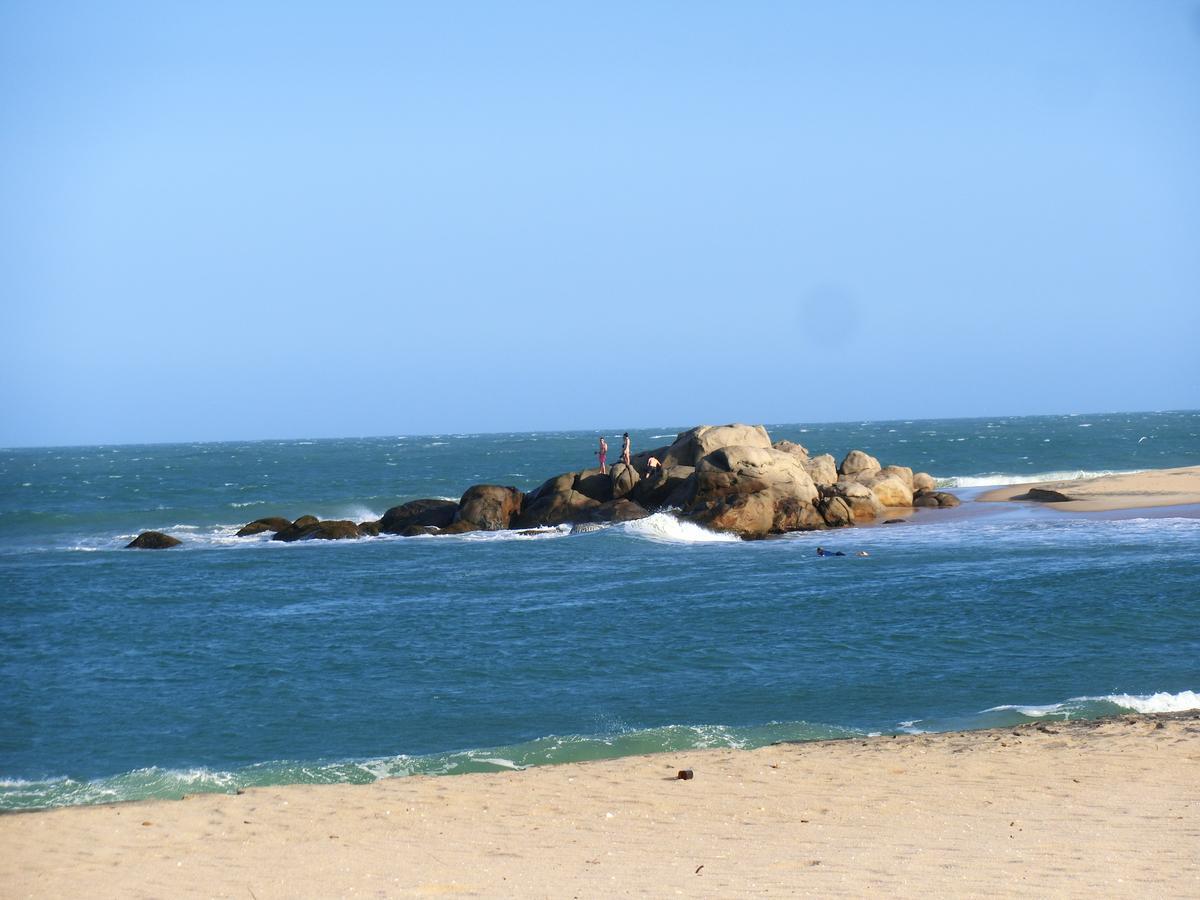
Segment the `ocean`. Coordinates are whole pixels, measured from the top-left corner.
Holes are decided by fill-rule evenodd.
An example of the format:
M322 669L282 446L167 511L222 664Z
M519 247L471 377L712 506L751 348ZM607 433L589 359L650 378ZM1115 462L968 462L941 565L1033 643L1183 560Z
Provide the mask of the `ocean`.
M528 490L555 473L591 466L597 432L480 434L0 450L0 811L107 802L287 783L362 782L385 776L474 772L700 747L754 747L777 741L990 727L1032 720L1200 708L1200 508L1070 515L1045 507L971 502L987 485L1200 464L1200 411L1090 415L767 425L772 436L840 457L852 448L932 474L965 501L957 510L920 510L911 522L743 542L661 515L591 533L524 536L509 532L288 544L233 536L240 525L262 516L375 519L389 507L420 496L458 498L471 483L510 484ZM121 549L148 528L180 537L183 547L156 552ZM685 425L631 431L634 451L668 444ZM817 544L851 555L818 559ZM614 448L622 429L605 430Z

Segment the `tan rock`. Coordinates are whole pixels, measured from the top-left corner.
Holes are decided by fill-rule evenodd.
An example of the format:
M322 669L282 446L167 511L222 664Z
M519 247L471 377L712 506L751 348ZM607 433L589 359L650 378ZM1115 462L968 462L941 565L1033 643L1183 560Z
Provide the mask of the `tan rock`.
M873 477L880 471L881 465L877 459L860 450L852 450L844 458L838 469L839 473L843 476L857 480Z
M911 507L913 503L913 492L898 475L888 475L890 476L873 478L867 485L884 507Z
M838 474L835 461L831 454L823 454L806 460L803 464L805 469L816 485L834 485L838 480Z
M932 491L936 490L936 481L929 473L920 472L913 475L913 487L914 493L918 491Z
M700 426L681 433L660 459L664 468L676 465L696 466L701 459L716 450L729 446L746 446L771 449L771 441L764 427L741 424L717 426Z

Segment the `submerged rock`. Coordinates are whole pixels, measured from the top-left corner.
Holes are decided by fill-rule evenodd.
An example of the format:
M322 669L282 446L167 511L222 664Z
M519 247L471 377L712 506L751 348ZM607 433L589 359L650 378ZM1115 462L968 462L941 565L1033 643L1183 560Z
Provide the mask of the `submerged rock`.
M126 545L126 549L166 549L180 545L182 542L178 539L157 531L148 531L140 534Z

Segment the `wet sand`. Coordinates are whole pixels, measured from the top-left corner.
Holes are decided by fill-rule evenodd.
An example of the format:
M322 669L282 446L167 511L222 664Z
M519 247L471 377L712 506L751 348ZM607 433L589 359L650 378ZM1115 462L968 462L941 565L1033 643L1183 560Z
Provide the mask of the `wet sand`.
M978 501L1000 501L1023 500L1042 503L1049 508L1065 511L1092 512L1200 504L1200 466L1151 470L1136 473L1109 475L1083 479L1010 485L979 495ZM1027 496L1031 490L1059 494L1062 498Z
M293 786L250 790L241 795L197 795L184 800L86 807L0 816L0 894L4 897L226 897L249 898L446 895L543 897L812 895L986 896L1200 896L1200 711L1081 722L1032 724L1011 729L781 745L750 751L714 750L664 754L495 774L387 779L368 785ZM683 767L695 771L692 781L673 777Z

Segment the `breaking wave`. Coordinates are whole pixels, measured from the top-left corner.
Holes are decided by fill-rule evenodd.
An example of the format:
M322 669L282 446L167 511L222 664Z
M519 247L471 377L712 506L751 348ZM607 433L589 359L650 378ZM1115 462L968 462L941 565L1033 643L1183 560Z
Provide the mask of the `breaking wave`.
M619 527L624 533L658 542L671 543L687 543L740 542L741 538L734 534L711 531L691 522L681 520L667 512L660 512L639 520L623 523Z

